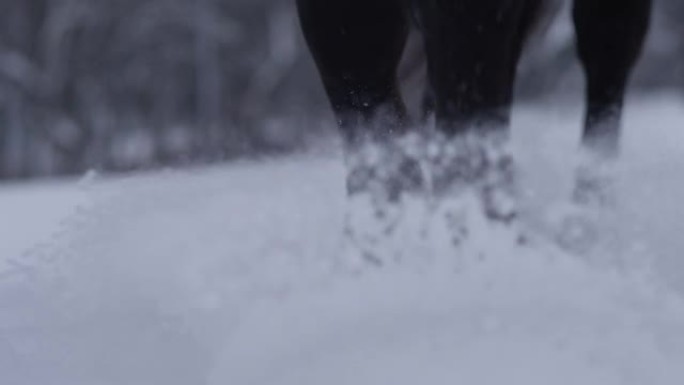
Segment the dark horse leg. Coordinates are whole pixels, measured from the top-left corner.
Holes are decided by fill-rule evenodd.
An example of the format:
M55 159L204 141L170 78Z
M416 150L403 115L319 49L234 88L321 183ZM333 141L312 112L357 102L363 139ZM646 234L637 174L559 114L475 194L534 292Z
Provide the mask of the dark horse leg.
M617 157L619 150L619 140L624 100L628 81L635 63L640 55L649 24L652 0L574 0L573 16L576 32L578 55L584 68L586 83L586 109L582 143L583 148L589 150L577 169L573 199L584 206L601 206L612 205L615 197L612 168L612 162L608 161Z
M640 54L649 23L652 0L574 0L573 15L577 39L578 53L586 74L586 100L587 106L583 136L583 145L606 156L613 156L617 154L621 118L626 88L633 67Z
M350 198L346 218L345 234L350 242L361 251L363 259L375 265L382 265L386 259L382 251L383 239L393 233L396 223L397 203L408 189L408 183L417 188L421 185L417 163L408 161L394 147L394 141L408 128L407 113L399 91L397 72L408 37L410 27L403 0L297 0L300 23L345 141L347 164L347 192ZM409 180L405 174L416 175L415 180Z
M538 0L410 0L412 9L424 36L428 65L429 82L433 97L438 129L450 136L472 130L505 129L509 122L516 68L525 39L535 20L542 1Z
M402 0L296 0L302 29L317 66L327 94L343 134L348 144L369 136L379 139L404 129L407 123L406 110L401 98L397 81L397 69L407 40L410 27L407 19Z
M437 129L445 136L443 149L430 159L433 192L444 197L457 196L465 184L480 191L484 211L489 218L508 222L516 217L514 168L512 158L503 144L508 133L517 65L526 40L542 10L543 0L411 0L411 8L422 31L427 55L429 84L434 102Z

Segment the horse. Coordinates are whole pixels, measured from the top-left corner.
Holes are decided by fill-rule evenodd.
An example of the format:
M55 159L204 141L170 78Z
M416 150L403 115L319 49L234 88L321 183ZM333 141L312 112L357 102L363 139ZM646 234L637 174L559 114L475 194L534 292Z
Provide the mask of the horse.
M381 142L409 133L416 125L410 118L401 94L397 72L411 30L417 30L422 41L427 65L427 85L423 104L424 116L433 116L435 129L445 141L474 134L505 133L509 130L517 66L538 25L548 19L549 10L561 0L297 0L296 5L303 35L313 58L345 144L353 149L369 139ZM577 55L583 68L586 82L585 109L581 147L606 158L617 156L625 96L633 69L641 54L650 23L652 0L571 0ZM463 175L463 163L473 162L469 154L456 155L449 161ZM354 191L354 183L348 181L348 190Z

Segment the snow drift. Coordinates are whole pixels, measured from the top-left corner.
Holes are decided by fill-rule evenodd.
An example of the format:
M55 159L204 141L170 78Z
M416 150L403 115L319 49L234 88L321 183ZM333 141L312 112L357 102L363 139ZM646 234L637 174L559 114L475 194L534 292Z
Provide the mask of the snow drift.
M680 258L684 187L684 132L678 129L684 116L681 100L666 97L632 104L627 119L624 155L618 171L620 202L603 237L614 240L596 252L576 255L545 244L511 245L494 232L481 232L479 253L439 250L407 263L378 270L348 271L338 262L344 245L340 229L344 218L343 171L338 156L304 155L278 161L248 162L220 168L163 173L120 180L87 182L59 205L66 208L88 201L87 207L69 215L57 237L44 246L22 251L17 244L0 249L8 251L0 280L0 380L7 384L247 384L490 384L679 384L684 378L684 261ZM548 231L547 215L566 199L579 123L577 111L546 113L526 109L515 114L514 145L528 191L525 204L529 220L542 239ZM31 195L16 199L13 210L29 224L35 203ZM20 236L45 238L44 232L27 225Z

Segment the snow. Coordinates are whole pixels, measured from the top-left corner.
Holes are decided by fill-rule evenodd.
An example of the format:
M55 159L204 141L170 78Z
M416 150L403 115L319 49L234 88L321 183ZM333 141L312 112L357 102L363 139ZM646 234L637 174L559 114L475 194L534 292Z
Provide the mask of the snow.
M5 236L0 241L0 384L108 385L189 384L285 385L442 384L680 384L684 378L684 270L682 229L684 185L684 101L668 95L632 102L627 110L624 154L619 166L619 204L603 237L619 240L591 254L577 255L541 245L512 246L497 232L480 229L486 254L442 250L406 264L361 272L349 272L339 263L343 253L342 225L344 216L343 173L339 153L303 155L203 169L161 172L112 180L96 178L78 183L69 181L0 187L0 229ZM524 108L515 112L514 149L523 171L528 217L542 235L546 217L568 194L579 125L577 108L555 111Z
M76 210L85 209L89 204L86 192L76 183L54 182L49 184L45 183L37 183L22 187L6 186L0 190L0 234L6 234L0 242L0 273L8 268L8 264L13 260L19 263L22 255L31 253L36 249L44 248L56 240L55 238L62 230L67 231L65 221ZM28 209L32 215L26 215Z

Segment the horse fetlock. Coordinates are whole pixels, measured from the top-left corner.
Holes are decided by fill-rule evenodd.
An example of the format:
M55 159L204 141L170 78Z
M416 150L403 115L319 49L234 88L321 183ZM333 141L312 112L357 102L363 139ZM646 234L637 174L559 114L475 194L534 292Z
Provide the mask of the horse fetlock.
M617 204L616 185L617 181L616 160L602 156L585 155L577 167L575 174L575 185L572 196L572 200L577 204L586 207L591 207L597 209L605 209L613 206Z
M419 194L423 191L425 183L424 168L422 164L422 156L418 139L412 135L408 135L385 141L367 141L347 150L346 158L347 168L347 187L349 195L364 194L371 194L377 198L393 202L400 201L405 194Z
M431 176L431 192L437 201L457 197L465 191L475 191L481 198L482 211L491 219L502 221L510 221L517 217L517 188L515 162L509 148L508 142L502 135L490 136L485 136L478 134L468 134L446 140L438 135L437 142L430 144L428 153Z

